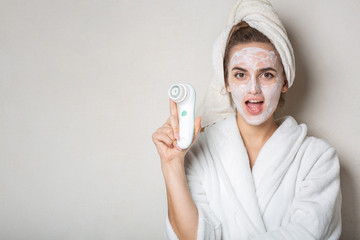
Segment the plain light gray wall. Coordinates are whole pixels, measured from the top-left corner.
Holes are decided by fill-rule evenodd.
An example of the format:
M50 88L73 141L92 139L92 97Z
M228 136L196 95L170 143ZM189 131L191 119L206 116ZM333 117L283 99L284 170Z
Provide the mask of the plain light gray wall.
M234 0L169 1L111 0L54 0L10 1L0 0L0 239L163 239L163 229L166 210L166 198L159 158L150 136L168 117L168 105L167 90L170 84L177 82L188 82L194 84L200 103L212 75L211 50L216 37L225 25ZM360 83L359 79L360 5L358 0L323 0L319 1L301 0L292 1L272 0L283 20L295 49L297 64L297 75L294 86L289 90L285 114L291 114L300 122L307 122L311 134L325 139L336 147L341 160L341 173L343 200L343 239L360 239L360 172L359 155Z

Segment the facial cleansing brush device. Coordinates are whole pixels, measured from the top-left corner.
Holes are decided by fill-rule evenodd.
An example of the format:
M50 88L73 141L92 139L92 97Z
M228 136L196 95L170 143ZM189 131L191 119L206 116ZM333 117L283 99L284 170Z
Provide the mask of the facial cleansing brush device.
M194 133L195 109L196 94L194 88L189 84L174 84L169 87L168 93L169 97L175 102L177 103L177 107L179 123L179 135L180 139L177 142L178 146L182 149L188 148L192 142Z

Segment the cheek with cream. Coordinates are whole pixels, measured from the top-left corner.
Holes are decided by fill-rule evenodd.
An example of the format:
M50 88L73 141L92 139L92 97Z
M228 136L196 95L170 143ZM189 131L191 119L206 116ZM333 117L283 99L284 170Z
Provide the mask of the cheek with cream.
M283 81L281 70L281 65L280 60L274 51L269 51L265 49L253 47L248 47L234 53L229 63L229 77L228 81L233 100L239 113L248 124L255 125L260 125L272 116L276 109L280 97ZM277 73L275 79L269 80L264 80L258 74L260 70L268 67L275 69ZM245 79L234 79L233 74L231 71L235 67L240 67L247 70Z

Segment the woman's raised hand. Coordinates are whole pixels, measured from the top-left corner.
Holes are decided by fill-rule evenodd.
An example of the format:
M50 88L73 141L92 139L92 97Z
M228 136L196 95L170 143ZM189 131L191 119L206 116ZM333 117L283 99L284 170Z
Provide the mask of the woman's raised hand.
M179 140L179 124L177 108L177 104L173 100L169 99L170 101L170 116L162 127L161 127L154 132L152 136L152 139L156 147L161 159L162 164L171 162L173 160L178 159L183 160L186 153L190 148L195 141L200 131L201 127L201 117L196 118L195 123L194 135L193 140L189 148L181 150L177 145L177 140Z

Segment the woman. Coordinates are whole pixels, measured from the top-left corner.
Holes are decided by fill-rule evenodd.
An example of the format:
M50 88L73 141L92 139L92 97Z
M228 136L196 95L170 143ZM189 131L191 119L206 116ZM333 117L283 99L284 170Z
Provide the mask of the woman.
M338 239L341 232L341 198L339 174L339 162L334 148L321 139L307 136L307 127L303 124L299 124L290 116L274 121L274 113L284 94L293 83L295 67L292 48L285 31L276 13L267 0L251 0L237 2L230 17L229 27L222 33L214 47L214 64L216 77L212 83L204 106L203 115L204 119L196 118L194 140L189 149L180 150L175 143L179 136L176 104L170 100L170 116L164 125L153 134L153 140L160 155L162 169L166 185L168 204L168 214L166 229L167 239ZM200 132L202 120L204 131Z

